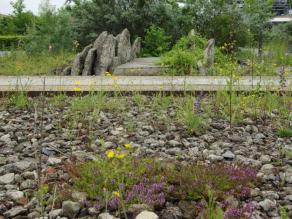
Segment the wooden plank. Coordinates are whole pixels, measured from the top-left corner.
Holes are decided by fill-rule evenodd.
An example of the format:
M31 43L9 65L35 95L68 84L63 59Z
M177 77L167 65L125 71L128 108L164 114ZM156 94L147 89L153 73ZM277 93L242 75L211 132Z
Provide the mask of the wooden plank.
M212 76L133 76L55 76L0 76L0 92L21 91L19 90L36 92L40 91L55 92L62 91L66 92L77 91L216 91L224 89L228 89L228 77ZM280 81L279 77L253 77L247 76L242 78L234 84L233 89L237 91L250 91L259 88L260 90L275 91L280 89ZM292 76L286 78L286 85L283 90L288 91L292 91Z

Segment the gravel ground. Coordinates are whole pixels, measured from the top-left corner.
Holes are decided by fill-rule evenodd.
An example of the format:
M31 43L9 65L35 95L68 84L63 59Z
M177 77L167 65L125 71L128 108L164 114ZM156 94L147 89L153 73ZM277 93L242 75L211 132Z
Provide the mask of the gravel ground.
M61 168L62 164L66 163L71 155L77 160L83 161L93 159L96 152L103 153L105 149L113 149L122 144L131 143L136 149L137 154L145 156L155 155L165 159L174 159L180 162L191 161L239 163L253 166L258 169L258 178L260 183L258 188L253 189L251 200L256 207L253 218L280 218L279 207L284 205L289 211L289 216L292 217L292 159L280 153L282 149L292 150L292 138L280 138L276 136L271 117L255 121L246 117L240 125L234 125L231 130L227 121L210 119L204 131L195 135L187 132L184 126L175 121L175 107L171 106L166 110L158 112L147 106L142 110L133 104L131 99L128 99L129 109L123 112L99 111L86 115L83 123L78 121L72 130L68 128L72 118L67 116L68 106L60 107L46 106L44 110L44 129L43 140L41 141L38 135L39 131L41 114L36 114L33 108L25 109L18 109L10 107L0 109L0 214L0 218L40 218L37 207L37 200L33 195L37 187L37 170L36 149L38 145L42 145L42 172L46 173L49 180L66 181L70 180L70 176ZM61 208L56 210L46 209L51 218L74 218L74 212L80 212L78 217L89 218L98 218L91 211L86 215L76 202L64 202ZM183 214L177 217L174 213L167 216L160 215L161 218L186 218ZM143 218L156 218L150 212L146 212ZM50 173L46 170L53 166L57 171ZM106 218L106 215L100 215L99 218ZM102 140L104 147L99 147ZM167 209L171 212L171 206Z

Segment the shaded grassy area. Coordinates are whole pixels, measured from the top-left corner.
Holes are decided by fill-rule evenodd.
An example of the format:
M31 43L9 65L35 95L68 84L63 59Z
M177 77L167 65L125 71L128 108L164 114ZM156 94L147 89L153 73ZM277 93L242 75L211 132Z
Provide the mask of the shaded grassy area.
M0 75L46 75L53 74L55 70L59 71L67 64L73 59L75 54L66 52L61 53L57 54L43 53L36 55L30 55L21 51L16 52L12 52L9 56L0 57Z

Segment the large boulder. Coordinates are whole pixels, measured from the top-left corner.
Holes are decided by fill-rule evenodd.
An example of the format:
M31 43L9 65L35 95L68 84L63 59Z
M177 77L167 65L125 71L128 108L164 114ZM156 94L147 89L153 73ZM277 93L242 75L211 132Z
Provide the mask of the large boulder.
M89 50L92 48L92 44L91 44L87 46L83 49L83 51L79 53L78 53L76 58L75 59L73 63L71 71L71 75L76 76L81 75L82 72L84 67L84 63Z
M95 64L97 49L95 48L93 48L89 50L86 58L84 64L84 68L82 72L82 75L85 76L91 75L94 69L94 64Z
M97 60L95 68L95 75L99 75L109 70L109 69L113 62L113 58L115 57L115 48L116 40L114 36L112 35L108 35L106 39L100 52L100 56L96 58L98 59Z

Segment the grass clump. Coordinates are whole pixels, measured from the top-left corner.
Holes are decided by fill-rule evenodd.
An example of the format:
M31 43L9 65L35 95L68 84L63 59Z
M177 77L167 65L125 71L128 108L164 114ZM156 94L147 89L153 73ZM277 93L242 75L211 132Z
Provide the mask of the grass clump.
M282 128L277 131L277 135L282 138L287 138L292 137L292 128Z
M66 101L68 98L69 97L65 94L63 93L59 93L61 94L55 95L52 97L51 97L49 101L50 103L51 104L56 107L64 107L66 105Z
M22 91L19 92L17 92L10 97L9 100L9 104L10 106L14 106L18 108L24 108L29 106L29 99L27 95L28 94Z
M194 107L194 105L195 103L193 98L191 97L186 97L180 105L179 103L179 108L177 113L177 117L180 122L186 126L189 132L196 132L200 130L203 126L203 119L202 115L199 115L196 111Z

